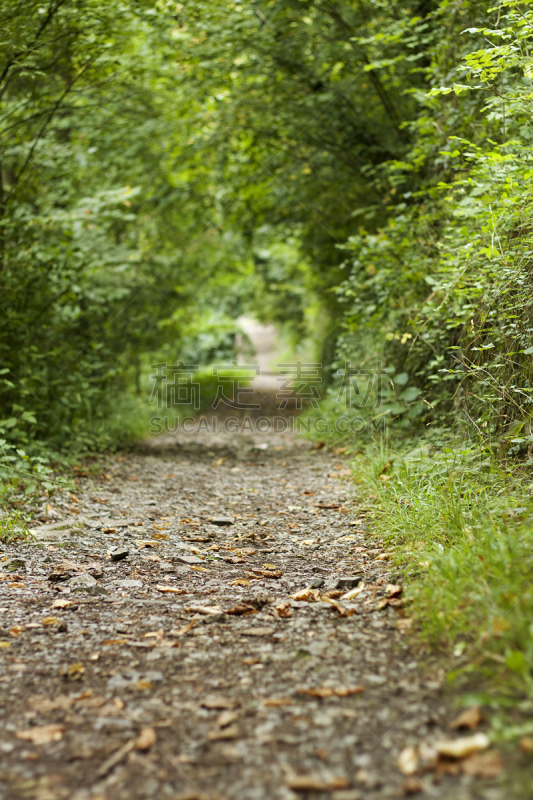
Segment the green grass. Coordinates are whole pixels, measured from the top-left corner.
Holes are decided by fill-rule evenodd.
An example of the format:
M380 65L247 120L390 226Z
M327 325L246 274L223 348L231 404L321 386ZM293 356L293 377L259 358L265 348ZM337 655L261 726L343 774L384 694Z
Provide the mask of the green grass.
M533 695L533 485L526 469L502 467L477 448L432 446L394 450L381 446L369 447L354 460L355 478L360 487L362 497L374 520L376 535L394 547L398 564L402 564L409 575L407 595L411 603L408 608L423 639L455 656L463 673L479 669L492 678L502 677L521 694Z
M21 519L19 512L15 511L4 516L0 517L0 544L8 544L16 540L29 540L32 536Z

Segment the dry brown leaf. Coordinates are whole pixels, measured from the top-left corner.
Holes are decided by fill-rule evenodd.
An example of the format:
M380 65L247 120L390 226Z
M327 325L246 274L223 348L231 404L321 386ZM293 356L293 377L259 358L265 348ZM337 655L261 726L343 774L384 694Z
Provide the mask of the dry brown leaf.
M65 726L58 724L48 724L50 725L38 726L29 729L16 731L15 736L19 739L32 742L33 744L40 745L48 744L52 742L56 742L62 739Z
M297 592L290 596L290 598L296 601L300 601L315 602L320 599L320 591L317 589L306 588Z
M403 589L402 585L392 584L387 584L385 588L386 595L390 598L398 596L402 593Z
M212 615L217 615L221 613L221 610L219 606L191 606L184 609L189 613L197 613L205 616Z
M59 623L59 619L57 617L49 616L42 619L42 625L46 627L57 625Z
M492 751L485 753L476 753L464 759L461 763L461 769L464 774L472 777L485 778L493 778L499 776L503 768L503 765L500 753L497 751Z
M239 729L235 726L232 726L217 730L209 732L208 737L210 741L228 740L238 738L239 734Z
M244 602L232 608L225 611L224 613L230 615L234 615L238 616L258 613L258 609L254 607L251 603Z
M145 751L151 748L155 744L157 740L157 736L155 730L151 727L142 728L138 736L135 741L135 749Z
M20 582L14 582L9 584L8 583L8 588L24 589L26 586L24 583Z
M72 601L67 600L63 599L59 599L55 600L50 607L50 609L63 609L69 607L73 605Z
M75 699L67 695L60 695L55 698L49 698L43 695L36 695L28 699L28 706L39 713L44 714L50 713L57 710L69 710L75 702Z
M168 540L169 538L168 534L160 533L152 533L152 538L155 540Z
M397 763L400 770L403 774L408 776L412 775L417 771L418 765L418 753L416 747L412 746L408 746L401 751L398 758Z
M102 642L102 646L108 646L117 645L115 646L121 645L127 643L127 639L126 639L120 638L122 639L109 639L105 640Z
M85 669L82 663L76 663L65 667L60 668L59 673L62 677L68 680L81 680L83 676Z
M289 777L286 782L287 787L295 791L299 791L303 792L314 791L324 792L349 788L350 784L348 780L344 778L335 778L330 781L326 781L322 779L306 775Z
M238 579L233 580L230 585L235 586L249 586L251 581L245 578L236 578Z
M453 730L457 729L466 728L473 730L475 730L483 719L480 707L478 706L473 706L466 709L462 712L450 723L449 728Z
M170 586L162 585L156 585L155 588L158 591L162 593L184 594L188 593L187 590L182 589Z
M471 736L450 740L446 740L435 743L434 747L439 755L457 759L461 759L476 752L487 749L490 743L488 736L484 733L478 733Z
M238 719L238 713L234 711L229 710L225 710L217 717L216 723L219 728L224 728L230 725Z
M9 631L9 635L16 638L17 637L24 631L24 628L20 626L13 626Z
M288 602L284 602L274 607L273 612L276 617L281 618L288 618L292 616L292 610Z
M174 629L169 632L169 635L174 636L181 636L185 635L197 624L197 620L193 618L188 624L183 627L179 629Z
M230 710L235 708L238 704L238 702L231 698L226 698L216 695L207 695L200 704L203 707L212 710Z
M270 698L263 699L263 706L268 707L276 707L289 706L293 704L293 699L286 697L274 697Z

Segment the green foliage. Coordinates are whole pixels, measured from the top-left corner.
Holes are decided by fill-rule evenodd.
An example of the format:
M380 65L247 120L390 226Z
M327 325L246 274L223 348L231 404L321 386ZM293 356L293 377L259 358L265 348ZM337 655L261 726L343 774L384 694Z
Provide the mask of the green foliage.
M440 647L453 651L464 667L473 663L498 665L509 680L509 672L519 675L522 683L532 689L530 674L533 667L533 598L530 577L533 566L533 486L524 475L503 469L477 447L467 449L461 442L447 445L417 444L400 450L371 447L355 461L356 480L364 490L365 503L369 504L378 537L396 548L397 558L411 567L409 614L413 614L423 635Z
M27 540L32 538L32 534L29 532L21 518L20 513L16 511L5 515L0 510L0 543L5 544L9 544L13 541L20 540Z

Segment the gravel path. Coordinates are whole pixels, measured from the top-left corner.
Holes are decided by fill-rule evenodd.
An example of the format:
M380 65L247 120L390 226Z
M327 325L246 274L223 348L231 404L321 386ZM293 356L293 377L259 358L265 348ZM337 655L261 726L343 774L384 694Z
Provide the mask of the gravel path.
M8 800L133 800L138 797L178 800L288 800L299 797L351 800L400 797L417 793L429 797L460 797L458 779L439 770L408 779L397 769L397 756L408 745L449 736L445 727L455 713L441 697L442 672L420 667L401 630L409 624L400 597L400 576L391 568L386 551L367 529L364 510L356 506L346 461L289 434L256 435L246 432L166 436L136 453L105 460L103 473L80 474L77 495L56 496L36 514L42 517L34 544L3 546L0 581L0 697L4 723L0 735L0 798Z

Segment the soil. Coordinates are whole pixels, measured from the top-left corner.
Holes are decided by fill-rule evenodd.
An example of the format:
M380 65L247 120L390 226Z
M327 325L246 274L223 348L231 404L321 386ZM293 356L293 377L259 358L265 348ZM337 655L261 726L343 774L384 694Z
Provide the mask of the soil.
M288 433L252 433L240 417L239 432L166 434L128 454L102 459L95 474L80 469L76 494L58 494L37 512L34 542L3 545L0 554L0 691L3 725L0 734L0 799L5 800L130 800L146 798L177 800L291 800L297 797L334 800L374 800L419 794L428 797L500 797L492 783L436 770L407 778L397 767L398 755L409 745L451 737L447 725L457 711L443 692L444 670L420 664L408 637L409 616L401 601L401 574L391 564L390 555L372 533L343 456Z

